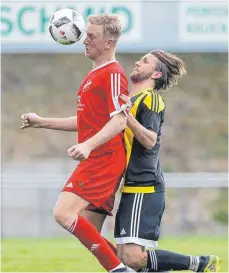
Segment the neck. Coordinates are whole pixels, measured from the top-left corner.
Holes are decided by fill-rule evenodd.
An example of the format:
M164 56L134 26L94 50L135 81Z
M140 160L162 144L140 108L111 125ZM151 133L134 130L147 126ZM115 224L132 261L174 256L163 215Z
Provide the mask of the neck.
M116 54L112 52L112 54L108 55L103 55L99 56L96 60L93 61L93 69L97 68L97 67L112 61L115 61L116 60L115 55Z
M134 82L132 86L131 95L135 94L143 90L144 89L153 89L154 85L153 83L152 85L152 81L148 82L150 81L145 81L141 82Z

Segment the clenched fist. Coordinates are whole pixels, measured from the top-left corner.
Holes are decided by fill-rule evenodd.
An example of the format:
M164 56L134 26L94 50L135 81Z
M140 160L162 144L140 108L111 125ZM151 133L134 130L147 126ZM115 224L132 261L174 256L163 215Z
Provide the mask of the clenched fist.
M68 156L75 160L83 161L84 160L88 158L91 152L91 147L86 143L82 143L74 145L67 150Z
M25 113L27 114L22 114L21 117L22 124L20 128L21 129L25 129L30 127L35 128L40 128L41 124L40 124L42 120L42 117L39 116L35 113Z

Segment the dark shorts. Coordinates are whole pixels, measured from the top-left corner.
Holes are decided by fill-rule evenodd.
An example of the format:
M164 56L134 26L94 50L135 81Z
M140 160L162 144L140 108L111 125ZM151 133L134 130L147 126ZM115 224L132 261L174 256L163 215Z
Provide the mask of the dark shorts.
M115 235L116 244L123 244L132 243L140 245L146 247L157 247L160 234L160 225L162 216L164 211L165 203L165 199L164 192L157 192L153 193L122 193L120 204L116 215L116 219L114 237Z

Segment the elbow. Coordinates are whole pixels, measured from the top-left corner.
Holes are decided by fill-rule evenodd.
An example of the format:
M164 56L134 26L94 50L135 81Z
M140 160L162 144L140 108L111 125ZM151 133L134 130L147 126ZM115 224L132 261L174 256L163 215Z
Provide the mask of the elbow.
M154 139L150 139L152 140L149 140L145 146L146 150L150 150L149 151L153 149L156 144L156 140Z
M125 116L122 122L121 121L120 127L122 128L121 131L125 130L125 129L127 125L127 119Z
M121 133L123 130L125 130L125 129L127 125L127 120L126 116L121 116L123 117L119 119L119 129Z
M112 118L114 122L113 124L116 129L118 133L123 131L123 129L124 131L127 125L127 119L126 115L122 112L116 115Z

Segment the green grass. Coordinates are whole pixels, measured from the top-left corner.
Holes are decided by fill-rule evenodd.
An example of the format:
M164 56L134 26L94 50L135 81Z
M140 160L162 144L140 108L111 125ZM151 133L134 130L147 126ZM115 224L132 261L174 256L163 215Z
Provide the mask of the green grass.
M86 250L78 241L71 237L66 238L39 239L2 239L2 272L93 272L105 272L91 253ZM160 240L160 249L164 249L185 254L199 255L204 254L215 254L221 257L223 261L221 269L222 272L228 272L228 244L227 237L215 237L211 236L207 237L188 236L186 237L165 237Z

